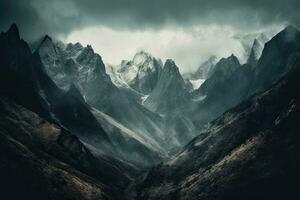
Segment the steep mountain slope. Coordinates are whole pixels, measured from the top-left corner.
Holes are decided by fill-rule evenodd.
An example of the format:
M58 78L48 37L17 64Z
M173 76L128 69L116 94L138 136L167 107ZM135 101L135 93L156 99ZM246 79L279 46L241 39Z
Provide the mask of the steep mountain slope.
M163 114L167 113L184 105L184 104L188 103L189 99L189 95L187 90L185 87L185 83L180 73L178 68L175 63L171 60L167 60L160 75L156 86L150 94L148 98L144 101L144 105L150 110Z
M0 98L0 131L1 143L0 147L1 151L0 156L1 163L0 170L1 177L0 184L1 188L0 192L1 198L18 199L102 199L121 198L120 193L131 180L129 170L131 168L112 158L93 155L80 141L77 137L65 129L55 124L50 123L27 109L13 102L13 100L1 95Z
M300 100L299 78L300 74L300 49L292 55L293 60L289 64L291 70L289 74L282 79L268 90L253 97L227 112L211 123L209 127L193 140L179 153L167 163L153 168L137 187L137 199L262 199L280 199L287 198L291 199L299 196L298 183L300 179L299 166L300 168L300 158L296 155L300 148L299 136Z
M164 152L164 149L161 148L153 138L146 135L143 135L136 133L125 126L108 115L94 108L93 108L92 112L107 133L109 133L108 136L116 149L119 149L117 153L122 155L122 158L124 158L132 163L136 164L137 166L146 167L150 166L157 163L165 158L161 152ZM101 146L95 145L96 147L98 146L101 150Z
M186 144L190 140L194 137L197 132L194 125L190 119L188 115L187 108L193 105L193 102L191 101L191 97L185 82L182 77L176 64L171 60L167 60L160 75L157 85L145 100L143 104L148 109L158 113L162 116L163 121L165 129L164 130L165 133L164 140L167 141L167 146L168 150L172 151L176 151L180 147Z
M207 123L214 119L225 111L229 108L241 102L247 93L248 86L251 79L250 66L241 66L236 56L232 55L227 58L223 58L217 63L211 76L201 85L199 89L193 92L193 99L195 102L195 106L189 108L190 112L189 116L193 119L193 123L201 129Z
M258 63L255 69L255 77L253 83L251 87L250 95L254 93L254 92L258 92L267 89L270 85L278 80L285 74L289 71L289 66L287 65L289 57L292 53L296 50L300 43L300 33L295 27L289 26L279 33L270 41L266 43L261 58Z
M216 86L215 85L224 80L228 77L232 75L240 66L239 59L238 61L237 57L232 54L230 57L226 58L222 58L215 66L211 73L211 75L201 86L197 91L199 92L199 95L206 95L211 92L214 91Z

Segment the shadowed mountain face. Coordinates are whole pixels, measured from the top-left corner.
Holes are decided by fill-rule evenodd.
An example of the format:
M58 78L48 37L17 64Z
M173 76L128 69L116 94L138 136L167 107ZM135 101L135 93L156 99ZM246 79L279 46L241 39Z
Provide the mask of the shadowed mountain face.
M240 66L240 64L236 56L232 55L230 57L221 59L216 65L212 71L212 75L204 82L198 90L200 94L198 95L206 95L214 91L215 93L216 89L217 88L215 88L218 83L223 81L232 75Z
M226 112L220 117L212 122L210 127L204 131L187 145L172 159L166 163L152 169L137 187L138 195L137 199L254 199L281 199L286 198L290 199L297 198L300 194L298 189L300 160L297 155L300 149L299 135L300 103L300 91L298 87L300 78L300 63L299 50L292 55L291 72L265 92L258 94L234 108Z
M255 69L255 77L251 89L251 93L261 91L267 89L271 84L275 82L289 71L289 67L287 64L289 60L291 54L298 48L300 41L300 32L292 26L289 26L275 36L271 41L267 42L264 49L262 53L261 59L259 60L257 65Z
M189 102L189 95L187 90L185 87L185 83L182 77L179 72L179 70L175 63L171 60L167 60L160 75L156 86L144 102L145 107L146 107L150 110L163 114L170 112L185 104Z
M0 170L1 177L0 184L1 188L0 192L1 198L9 199L105 199L119 196L122 190L130 180L127 174L127 167L113 158L105 157L95 156L82 144L78 138L66 130L41 118L36 114L13 102L13 100L4 96L0 96L0 135L1 139L0 146L1 151L0 156L1 163Z

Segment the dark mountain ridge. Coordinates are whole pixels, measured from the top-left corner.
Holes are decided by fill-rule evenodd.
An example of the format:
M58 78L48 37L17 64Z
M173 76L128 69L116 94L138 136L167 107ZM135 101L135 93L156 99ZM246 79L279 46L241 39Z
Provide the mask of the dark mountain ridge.
M152 168L137 189L137 199L253 199L271 199L296 198L300 195L297 184L300 179L299 167L300 161L296 155L300 151L299 134L299 123L300 89L294 86L299 85L300 67L299 46L298 50L291 54L289 63L290 71L275 84L266 91L255 95L227 112L211 123L210 127L189 143L174 158L162 165Z

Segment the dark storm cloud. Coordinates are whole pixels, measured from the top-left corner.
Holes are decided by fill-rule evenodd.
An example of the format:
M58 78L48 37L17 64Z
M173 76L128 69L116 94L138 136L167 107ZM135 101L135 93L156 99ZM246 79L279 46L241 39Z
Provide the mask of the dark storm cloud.
M300 23L300 16L299 12L300 4L300 0L213 0L64 0L50 0L46 1L36 0L0 0L0 26L1 30L7 28L12 22L16 22L20 27L22 33L28 38L33 38L40 34L46 33L55 34L67 34L75 29L91 25L102 25L120 29L125 28L143 29L144 28L159 28L163 26L177 26L181 27L199 24L215 24L230 25L244 29L258 28L267 25L287 23L298 26Z

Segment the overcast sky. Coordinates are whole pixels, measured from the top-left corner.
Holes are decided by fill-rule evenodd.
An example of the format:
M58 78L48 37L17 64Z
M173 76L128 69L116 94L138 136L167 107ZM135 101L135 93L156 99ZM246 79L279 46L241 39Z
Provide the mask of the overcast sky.
M33 40L45 34L67 41L78 42L85 44L91 44L102 57L105 62L114 64L119 63L121 59L129 59L137 51L142 49L148 51L157 57L174 59L182 71L190 70L212 54L219 56L225 56L232 53L239 54L241 45L233 36L243 34L281 28L287 24L291 24L300 27L300 0L196 0L95 0L8 0L0 0L0 30L6 30L11 23L16 22L23 37L28 40Z

